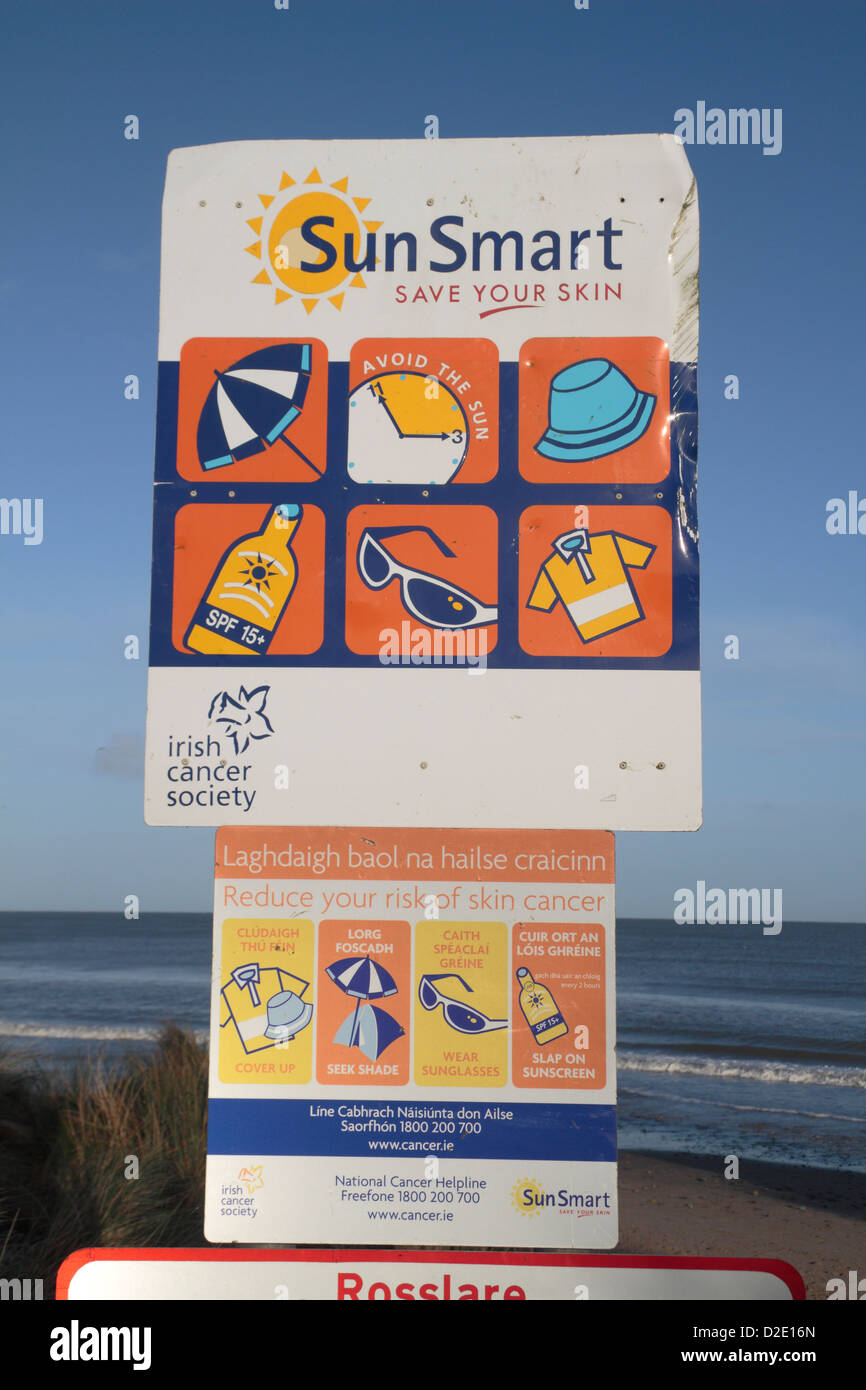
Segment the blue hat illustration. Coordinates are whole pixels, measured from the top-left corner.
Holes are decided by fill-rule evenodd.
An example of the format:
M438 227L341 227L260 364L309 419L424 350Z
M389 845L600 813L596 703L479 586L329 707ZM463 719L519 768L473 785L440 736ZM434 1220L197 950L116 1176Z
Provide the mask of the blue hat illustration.
M543 456L554 460L575 461L600 458L626 447L641 437L648 427L657 399L654 395L640 391L616 365L607 359L593 358L571 364L551 378L548 428L534 449Z
M267 1002L267 1026L263 1035L270 1040L292 1040L310 1021L313 1011L312 1005L304 1002L294 991L286 990L275 994Z

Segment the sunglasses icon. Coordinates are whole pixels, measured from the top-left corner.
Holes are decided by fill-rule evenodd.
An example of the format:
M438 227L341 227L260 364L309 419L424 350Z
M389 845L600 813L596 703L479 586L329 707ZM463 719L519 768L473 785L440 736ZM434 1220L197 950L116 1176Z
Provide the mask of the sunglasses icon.
M439 577L398 563L381 542L382 538L417 532L427 534L446 557L454 558L454 553L428 526L366 527L361 536L357 553L357 569L364 583L373 590L381 590L396 578L400 583L401 601L409 613L428 626L450 630L461 630L498 622L498 609L484 604L473 596Z
M508 1019L491 1020L481 1013L460 1002L443 995L436 986L435 982L441 980L457 980L467 992L472 992L471 986L457 974L423 974L419 984L418 997L423 1008L427 1011L432 1011L441 1004L445 1021L452 1029L462 1034L478 1035L508 1027Z

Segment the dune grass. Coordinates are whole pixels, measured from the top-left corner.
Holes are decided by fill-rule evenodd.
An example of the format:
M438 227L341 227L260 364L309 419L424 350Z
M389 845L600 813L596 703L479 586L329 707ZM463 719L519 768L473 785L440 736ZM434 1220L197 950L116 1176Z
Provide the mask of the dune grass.
M0 1058L0 1278L43 1278L44 1297L53 1297L57 1267L73 1250L94 1246L203 1246L203 1208L206 1144L207 1054L190 1033L168 1025L149 1057L131 1057L122 1070L106 1073L99 1064L80 1068L63 1080L34 1071L7 1054Z

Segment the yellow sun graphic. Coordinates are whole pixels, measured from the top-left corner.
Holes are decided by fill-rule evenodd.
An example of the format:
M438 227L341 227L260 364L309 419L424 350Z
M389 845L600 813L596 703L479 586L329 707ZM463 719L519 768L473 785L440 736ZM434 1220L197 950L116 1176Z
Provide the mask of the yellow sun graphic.
M533 1179L520 1178L512 1190L512 1205L520 1214L532 1217L539 1211L540 1207L537 1203L545 1194L544 1188Z
M263 215L246 220L258 239L245 250L264 263L264 267L254 278L253 283L271 286L275 291L275 303L299 297L308 315L324 298L341 310L346 287L367 288L362 274L345 265L345 248L349 249L349 258L357 264L361 259L362 227L367 234L377 231L382 223L361 218L371 199L350 195L347 176L327 186L315 167L300 184L284 171L276 195L258 194L264 209ZM330 256L304 239L302 225L311 217L330 220L315 226L314 233L332 246L337 255L334 263L325 270L302 269L303 265L326 265ZM281 197L287 190L292 190L287 197Z

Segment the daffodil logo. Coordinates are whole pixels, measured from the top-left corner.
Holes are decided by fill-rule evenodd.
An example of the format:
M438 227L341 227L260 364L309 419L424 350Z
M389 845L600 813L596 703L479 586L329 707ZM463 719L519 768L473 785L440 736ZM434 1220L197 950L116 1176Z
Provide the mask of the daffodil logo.
M250 1165L241 1169L238 1174L238 1180L245 1186L248 1196L258 1189L263 1187L264 1183L263 1176L263 1165Z
M224 726L226 736L233 741L235 754L244 753L252 741L269 737L274 731L265 711L267 699L270 691L270 686L260 686L249 692L242 684L236 697L231 697L227 691L220 691L211 702L208 716L210 720Z
M299 297L308 315L324 298L341 310L346 288L367 288L361 270L375 267L375 240L366 236L376 231L382 223L361 218L371 199L350 194L348 176L327 185L316 167L300 183L283 171L276 194L258 194L265 213L247 221L258 239L245 250L265 264L252 283L273 287L276 303Z
M534 1216L544 1204L545 1191L541 1184L530 1178L520 1178L512 1190L512 1205L519 1213L530 1217Z

